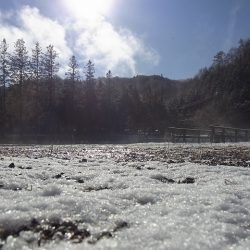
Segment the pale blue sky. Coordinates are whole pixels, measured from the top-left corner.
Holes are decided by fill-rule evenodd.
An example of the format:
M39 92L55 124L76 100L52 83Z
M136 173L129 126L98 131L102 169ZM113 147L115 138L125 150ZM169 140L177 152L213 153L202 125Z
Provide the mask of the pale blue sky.
M182 79L194 76L200 68L210 65L213 57L218 51L222 50L226 51L230 48L237 45L240 38L250 38L250 0L114 0L112 12L106 18L106 24L111 24L114 30L120 30L124 28L136 37L139 41L137 45L130 44L132 50L134 46L142 46L136 51L128 50L128 55L131 51L130 59L125 55L121 56L120 61L115 65L110 65L115 73L130 76L134 74L162 74L166 77L173 79ZM32 7L37 7L42 15L58 22L63 22L68 14L66 9L60 2L64 0L0 0L1 14L9 10L18 10L24 5L28 5ZM101 52L105 58L103 62L97 55L91 54L97 62L96 66L104 67L105 61L110 58L110 54L114 55L110 49ZM128 65L121 71L117 70L122 67L125 60ZM69 44L72 39L73 33L70 33L71 37L66 39ZM104 53L109 53L106 58ZM122 35L127 37L127 33ZM72 48L73 52L78 53ZM100 69L99 74L103 73ZM157 64L152 61L158 61Z

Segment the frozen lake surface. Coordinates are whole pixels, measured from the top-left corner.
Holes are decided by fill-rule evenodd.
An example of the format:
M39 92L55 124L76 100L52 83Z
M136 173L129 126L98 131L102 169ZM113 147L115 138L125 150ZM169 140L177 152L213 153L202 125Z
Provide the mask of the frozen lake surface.
M146 143L148 144L118 145L83 145L49 146L0 146L0 249L132 249L244 249L250 249L250 144L202 144L198 145L182 144Z

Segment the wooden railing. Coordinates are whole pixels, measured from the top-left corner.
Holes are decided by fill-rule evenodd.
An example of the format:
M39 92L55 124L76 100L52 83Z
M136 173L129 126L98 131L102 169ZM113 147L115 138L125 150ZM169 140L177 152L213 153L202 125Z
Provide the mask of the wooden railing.
M250 140L250 130L246 129L235 128L219 126L210 126L209 130L202 129L180 128L172 127L168 127L166 135L167 139L175 143L178 142L199 142L197 143L204 142L218 143L223 142L221 143L230 142L246 142Z
M230 127L216 126L210 126L211 133L210 136L210 141L213 142L234 142L245 141L249 141L250 134L250 130L246 129L234 128Z

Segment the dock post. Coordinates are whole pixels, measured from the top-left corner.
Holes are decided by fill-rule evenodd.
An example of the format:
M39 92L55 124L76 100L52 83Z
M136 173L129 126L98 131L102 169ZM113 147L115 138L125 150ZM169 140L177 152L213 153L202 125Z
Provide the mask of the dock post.
M183 133L183 142L187 143L186 142L186 130L184 128Z
M215 139L215 130L214 126L210 126L211 131L210 132L210 142L212 143L216 142L214 141Z
M239 130L235 129L235 142L238 142L238 131Z
M225 130L225 128L222 128L222 138L221 138L223 143L227 142L226 141Z
M201 139L201 133L199 129L198 134L198 143L200 143Z

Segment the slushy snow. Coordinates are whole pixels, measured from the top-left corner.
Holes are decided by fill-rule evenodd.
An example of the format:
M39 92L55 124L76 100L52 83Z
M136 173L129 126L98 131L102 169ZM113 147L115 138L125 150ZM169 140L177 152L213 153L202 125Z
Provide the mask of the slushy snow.
M196 163L189 161L186 155L180 162L172 162L167 160L138 160L135 156L133 160L129 160L125 157L132 152L136 152L147 155L147 149L151 150L152 154L157 150L163 154L167 154L170 149L179 153L191 150L196 151L217 148L221 149L230 146L226 144L215 145L176 145L161 143L155 144L146 144L122 145L90 145L54 146L52 154L51 146L0 146L0 236L4 232L10 232L7 238L0 240L0 248L5 249L75 249L188 249L245 249L250 249L250 168L241 166L216 165L208 165L202 162ZM45 240L38 246L39 233L31 230L22 230L16 235L10 234L16 229L28 224L34 219L38 221L70 221L75 223L89 231L90 236L79 243L63 239ZM249 149L250 144L233 144L235 150ZM188 177L195 178L195 183L191 184L177 183ZM163 178L174 179L174 183L163 182ZM104 232L111 232L112 236L104 233L102 238L97 236ZM14 168L7 167L12 163L16 164Z

